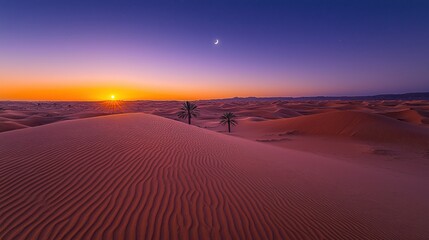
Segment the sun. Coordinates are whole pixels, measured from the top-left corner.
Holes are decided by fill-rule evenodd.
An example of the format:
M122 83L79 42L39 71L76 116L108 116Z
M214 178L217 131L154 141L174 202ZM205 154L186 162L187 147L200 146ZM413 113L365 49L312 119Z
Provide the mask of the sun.
M115 95L111 95L110 98L111 100L115 100Z

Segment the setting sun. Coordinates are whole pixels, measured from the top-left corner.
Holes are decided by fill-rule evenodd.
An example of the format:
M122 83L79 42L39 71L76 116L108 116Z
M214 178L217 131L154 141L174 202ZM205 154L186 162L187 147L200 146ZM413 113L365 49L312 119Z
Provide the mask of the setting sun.
M114 100L115 99L115 95L111 95L111 100Z

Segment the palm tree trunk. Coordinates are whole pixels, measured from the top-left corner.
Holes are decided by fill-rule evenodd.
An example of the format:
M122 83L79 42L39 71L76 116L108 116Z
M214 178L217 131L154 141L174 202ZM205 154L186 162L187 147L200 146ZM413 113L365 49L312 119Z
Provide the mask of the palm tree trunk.
M191 122L191 117L192 117L190 113L188 116L188 123L190 126Z
M228 128L229 134L231 132L230 125L230 121L228 119Z

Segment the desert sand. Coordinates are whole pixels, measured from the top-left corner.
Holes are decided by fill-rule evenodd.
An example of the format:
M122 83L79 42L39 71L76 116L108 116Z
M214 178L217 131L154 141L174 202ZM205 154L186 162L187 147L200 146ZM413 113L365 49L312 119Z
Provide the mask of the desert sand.
M121 102L121 108L109 109L107 103L33 103L3 102L0 106L0 125L4 132L0 133L0 239L271 239L427 239L429 235L429 193L425 190L429 184L429 161L428 104L423 101L403 101L343 102L339 101L283 102L199 102L201 116L190 126L177 120L176 113L180 102ZM224 111L234 111L239 117L239 124L230 135L218 123L219 114Z
M429 126L429 101L421 100L411 100L407 101L395 100L351 101L281 101L243 100L215 101L206 100L195 102L200 110L200 116L196 120L195 125L206 128L217 128L219 116L224 112L229 111L236 113L241 122L253 122L292 118L335 111L352 111L377 115L420 126ZM161 116L177 120L177 112L183 102L177 101L112 101L90 102L23 102L5 101L0 103L0 132L22 128L42 125L59 121L69 120L121 113L127 113L142 112Z
M239 126L233 128L232 135L281 147L335 157L341 156L354 161L362 161L362 159L382 159L390 161L394 160L393 165L412 162L426 163L429 156L429 101L421 100L361 100L347 101L343 100L307 101L263 100L231 100L216 101L208 100L195 102L200 110L199 118L193 119L192 125L220 132L225 133L227 128L219 124L219 117L226 111L233 111L238 117ZM47 124L60 121L79 119L112 114L141 112L160 116L184 122L176 116L182 102L178 101L129 101L79 102L11 102L0 102L0 132L8 131ZM378 164L379 160L366 162ZM407 166L398 166L402 168Z

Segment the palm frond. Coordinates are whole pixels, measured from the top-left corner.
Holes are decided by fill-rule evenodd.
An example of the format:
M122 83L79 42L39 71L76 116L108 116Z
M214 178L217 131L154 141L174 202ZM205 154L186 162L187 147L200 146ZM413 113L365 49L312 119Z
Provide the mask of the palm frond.
M184 102L180 109L180 110L177 114L179 118L186 119L192 117L197 117L199 113L198 107L195 104L188 101L187 101L185 102Z
M180 111L177 113L178 117L183 119L188 117L188 115L186 111Z
M232 119L230 120L230 124L234 126L238 124L238 122L236 120Z
M221 119L220 124L224 125L228 123L228 120L226 119Z
M230 112L227 112L223 114L220 118L220 123L223 125L227 124L229 121L231 125L236 125L239 123L235 120L236 116L234 113Z

